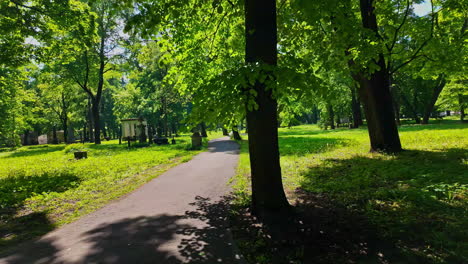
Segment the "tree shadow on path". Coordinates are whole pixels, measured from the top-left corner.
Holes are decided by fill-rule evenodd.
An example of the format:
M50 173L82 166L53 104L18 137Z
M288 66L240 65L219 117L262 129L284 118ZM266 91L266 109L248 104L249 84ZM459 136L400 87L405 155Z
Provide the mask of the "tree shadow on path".
M144 216L124 219L114 222L104 224L82 234L77 246L66 249L62 248L52 239L43 239L21 246L20 252L9 254L9 258L3 259L0 255L0 263L16 264L25 263L144 263L198 263L202 264L223 263L239 263L235 254L231 243L230 234L227 229L227 213L228 197L215 202L207 198L197 197L192 205L195 209L182 215L169 215L165 214L148 217Z

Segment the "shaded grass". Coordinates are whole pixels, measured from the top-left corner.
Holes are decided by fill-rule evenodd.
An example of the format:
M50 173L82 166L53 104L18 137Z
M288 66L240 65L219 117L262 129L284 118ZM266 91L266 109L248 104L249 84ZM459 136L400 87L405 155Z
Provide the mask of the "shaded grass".
M61 225L71 222L83 215L100 208L110 201L130 192L174 166L178 164L189 160L201 151L189 151L190 145L190 136L176 137L177 145L155 146L135 145L129 149L126 144L119 145L117 141L105 141L102 145L84 144L31 146L22 147L13 151L0 153L0 251L24 241L43 234ZM83 150L88 151L88 159L75 160L72 153L77 150ZM212 138L218 135L213 133Z
M369 141L366 129L345 129L322 131L314 126L302 126L279 130L279 141L284 185L290 201L294 204L298 201L297 190L301 190L307 194L304 203L311 205L316 197L327 197L326 201L320 206L301 208L302 211L309 215L326 205L331 206L328 211L345 210L352 214L363 216L367 226L361 232L372 233L391 245L394 250L379 261L375 260L369 263L422 263L468 263L468 125L455 121L449 120L426 125L407 125L400 128L401 142L406 151L396 155L385 155L377 153L369 153ZM234 188L238 205L248 206L249 200L250 173L247 142L243 140L241 147L241 156ZM245 243L245 235L242 249L253 263L274 263L275 253L262 252L262 247L254 247L257 242ZM346 238L346 234L326 239L336 242L331 243L327 254L322 247L317 256L307 259L313 263L328 263L333 252L332 245L341 239ZM320 226L322 230L333 226L354 226L337 216L326 221L317 216L316 221L324 221ZM305 259L304 254L290 257L299 263ZM312 243L303 250L312 252L319 246ZM347 262L358 261L359 256L346 256ZM265 244L265 238L257 237L258 243ZM351 238L355 231L348 231ZM261 255L261 259L254 257Z

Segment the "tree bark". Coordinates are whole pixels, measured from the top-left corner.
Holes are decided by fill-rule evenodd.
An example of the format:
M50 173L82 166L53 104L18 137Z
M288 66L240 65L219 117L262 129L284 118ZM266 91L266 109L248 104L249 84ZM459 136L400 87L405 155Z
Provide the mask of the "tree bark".
M88 102L88 134L89 142L94 142L93 127L93 113L91 99L89 99Z
M466 121L464 120L465 118L465 114L466 116L465 110L466 106L464 100L463 101L463 96L462 94L458 94L458 101L460 109L460 121L462 122Z
M102 122L102 129L101 127L104 139L109 139L110 137L108 134L109 131L107 130L105 122Z
M422 123L423 124L428 124L430 116L434 108L434 106L438 99L440 94L445 86L446 82L446 81L443 75L440 75L438 79L437 85L435 86L430 100L426 105L424 112Z
M255 99L258 109L247 110L247 122L249 129L249 146L252 188L252 213L262 218L269 216L281 215L289 211L290 207L284 192L282 182L278 141L278 132L277 101L272 96L271 88L267 90L264 83L258 82L246 89L246 93L251 89L255 90L257 94ZM255 63L277 66L277 36L276 13L276 0L245 0L245 16L246 54L245 60L247 64Z
M361 90L360 88L361 97L364 101L364 107L366 115L371 146L371 151L381 151L389 153L398 152L402 150L401 144L396 124L389 84L389 75L382 52L374 62L380 68L370 74L370 78L361 78ZM374 11L374 0L360 0L360 7L363 27L371 30L377 35L379 34L378 30L377 19Z
M232 133L233 131L233 138L236 140L242 140L242 139L238 131L238 130L233 128Z
M63 126L64 134L64 141L67 145L69 143L68 132L68 122L67 118L64 118L62 126Z
M312 124L316 124L318 123L319 115L319 111L317 107L318 106L314 106L312 112L312 116L311 120Z
M328 123L329 122L331 129L335 130L335 116L334 112L333 107L331 104L327 104L327 110L329 119Z
M53 135L52 144L58 144L57 131L55 124L53 127Z
M94 101L92 105L92 110L94 125L94 143L97 144L101 144L100 131L100 119L99 102Z
M206 129L206 125L203 121L200 125L201 131L201 136L206 138L207 137L208 137Z

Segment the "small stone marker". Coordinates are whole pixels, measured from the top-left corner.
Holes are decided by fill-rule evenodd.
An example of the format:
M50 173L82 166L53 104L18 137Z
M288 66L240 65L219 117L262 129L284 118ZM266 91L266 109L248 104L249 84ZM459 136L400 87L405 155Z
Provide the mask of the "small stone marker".
M80 160L78 159L83 159L88 157L87 154L87 152L85 151L76 151L78 152L74 152L74 155L75 159Z
M199 132L194 132L192 136L191 135L192 143L192 148L200 148L202 145L202 138Z

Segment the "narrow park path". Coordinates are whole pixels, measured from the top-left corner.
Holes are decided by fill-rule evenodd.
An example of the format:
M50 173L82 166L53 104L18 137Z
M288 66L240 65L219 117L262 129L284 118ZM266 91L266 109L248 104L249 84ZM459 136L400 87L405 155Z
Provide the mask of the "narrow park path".
M226 225L226 202L223 198L229 191L228 180L234 175L238 159L238 145L226 137L209 142L209 150L196 156L190 161L171 169L132 193L77 221L60 228L35 241L28 242L0 257L0 263L16 264L17 263L153 263L158 264L171 263L241 263L232 243L232 239Z

